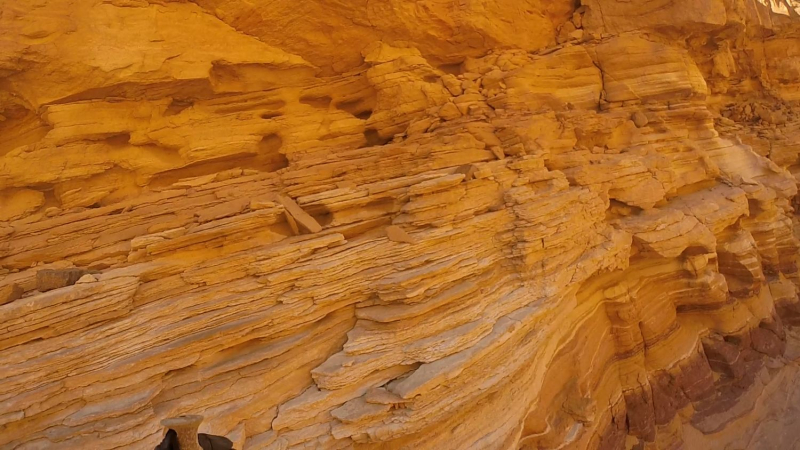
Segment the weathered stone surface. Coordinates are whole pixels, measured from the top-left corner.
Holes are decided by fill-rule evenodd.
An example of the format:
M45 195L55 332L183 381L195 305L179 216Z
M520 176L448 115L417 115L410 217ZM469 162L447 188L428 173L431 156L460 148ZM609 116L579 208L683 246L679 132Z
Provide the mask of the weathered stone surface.
M161 421L180 416L204 416L199 436L226 436L236 449L302 449L791 449L800 445L800 320L797 205L800 164L800 29L795 0L566 1L292 1L198 0L192 2L21 0L0 5L0 379L0 449L148 449L170 444Z
M71 268L67 269L47 269L41 270L36 273L36 289L41 292L44 292L76 284L84 275L87 275L87 271L79 268Z
M0 288L0 305L4 304L9 303L22 297L25 291L22 287L15 283L10 283Z

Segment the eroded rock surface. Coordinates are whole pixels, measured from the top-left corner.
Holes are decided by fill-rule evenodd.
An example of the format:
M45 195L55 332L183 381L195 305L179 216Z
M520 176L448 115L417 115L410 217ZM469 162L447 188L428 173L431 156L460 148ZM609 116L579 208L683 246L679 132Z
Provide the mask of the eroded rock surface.
M0 425L0 449L153 449L164 439L163 419L192 414L205 416L200 432L229 438L237 449L800 449L800 324L797 198L800 169L800 25L794 0L586 0L388 1L102 0L10 0L0 3Z

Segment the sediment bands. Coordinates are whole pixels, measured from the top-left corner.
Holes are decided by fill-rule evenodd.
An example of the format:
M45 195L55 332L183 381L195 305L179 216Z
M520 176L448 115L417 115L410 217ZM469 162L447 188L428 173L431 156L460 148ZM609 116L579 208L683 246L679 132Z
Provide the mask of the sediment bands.
M797 199L800 164L800 24L794 0L639 0L360 1L130 0L13 0L0 7L0 449L154 449L166 435L162 420L184 415L204 416L199 432L229 438L236 449L640 449L800 449L800 329Z

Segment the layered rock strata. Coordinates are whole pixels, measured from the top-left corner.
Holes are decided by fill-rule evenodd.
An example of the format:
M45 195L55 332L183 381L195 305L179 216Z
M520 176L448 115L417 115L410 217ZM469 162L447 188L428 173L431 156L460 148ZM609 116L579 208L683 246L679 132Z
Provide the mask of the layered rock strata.
M369 2L198 0L192 2L19 0L0 4L0 388L0 449L153 449L164 437L161 420L182 415L204 415L200 432L231 438L236 449L507 449L800 449L800 361L797 187L800 174L800 25L793 0L532 1Z

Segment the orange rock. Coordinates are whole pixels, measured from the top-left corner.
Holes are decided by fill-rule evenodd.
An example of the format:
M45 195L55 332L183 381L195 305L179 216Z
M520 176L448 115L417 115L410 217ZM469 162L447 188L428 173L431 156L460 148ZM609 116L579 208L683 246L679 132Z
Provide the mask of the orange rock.
M221 435L240 449L523 449L792 449L800 440L800 337L798 192L800 159L800 25L794 0L514 1L196 0L192 2L17 0L0 6L0 397L0 448L144 449L197 438L197 418L165 422L183 430L164 441L164 419L204 415L200 446Z
M322 228L317 221L300 207L299 207L295 201L288 197L279 195L277 199L280 204L283 205L287 213L296 223L312 233L316 233L322 230Z
M392 225L386 228L386 234L389 239L395 242L408 243L413 243L416 241L401 228L398 226Z
M20 298L24 292L22 287L15 283L13 283L0 287L0 305L12 302Z

